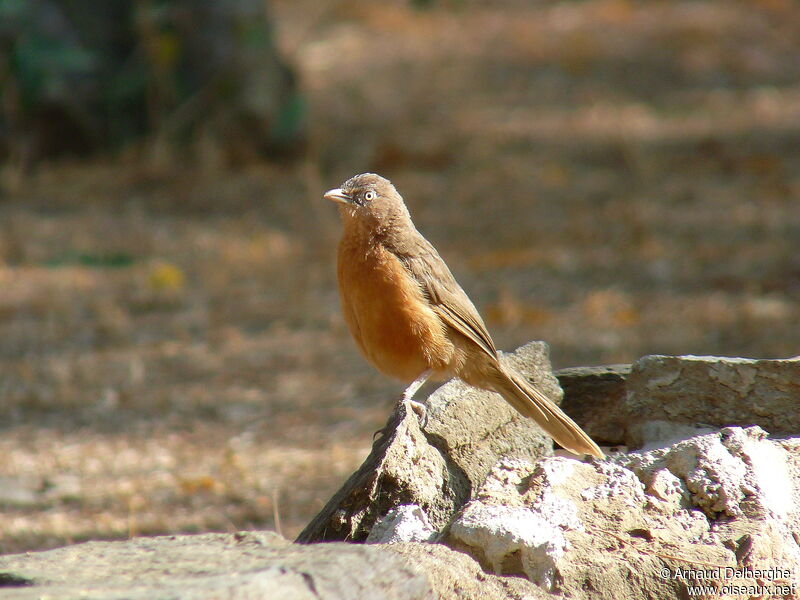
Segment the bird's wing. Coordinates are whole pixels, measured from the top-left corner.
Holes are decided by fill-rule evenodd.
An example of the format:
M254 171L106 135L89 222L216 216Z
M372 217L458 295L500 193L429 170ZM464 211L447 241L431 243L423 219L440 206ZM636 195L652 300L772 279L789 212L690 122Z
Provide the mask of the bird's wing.
M472 341L480 348L495 359L498 354L493 341L479 313L465 292L456 281L446 264L432 245L416 231L415 236L400 248L393 251L414 278L431 304L432 308L446 324Z

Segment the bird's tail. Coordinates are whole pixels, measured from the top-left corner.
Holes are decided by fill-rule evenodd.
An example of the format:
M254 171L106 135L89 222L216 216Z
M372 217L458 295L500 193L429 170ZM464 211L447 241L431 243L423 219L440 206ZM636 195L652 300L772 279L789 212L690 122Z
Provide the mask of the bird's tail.
M507 402L522 415L533 419L543 429L560 445L567 450L577 455L589 454L601 459L606 457L597 445L579 426L556 405L539 391L519 374L510 369L501 366L493 380L494 391L502 395Z

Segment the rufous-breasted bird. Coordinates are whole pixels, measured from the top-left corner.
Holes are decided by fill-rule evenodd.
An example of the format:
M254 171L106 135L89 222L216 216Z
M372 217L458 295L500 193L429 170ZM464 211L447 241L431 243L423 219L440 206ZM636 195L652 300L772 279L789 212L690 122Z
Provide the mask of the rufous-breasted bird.
M603 453L590 437L556 405L513 369L500 363L495 345L479 313L435 249L416 228L402 198L390 181L376 174L366 173L354 177L324 194L325 198L338 203L343 223L343 233L338 250L338 281L344 317L361 352L381 372L409 383L402 400L412 404L413 395L431 377L441 380L456 377L473 386L498 393L521 414L534 420L564 448L578 455L587 454L603 458Z

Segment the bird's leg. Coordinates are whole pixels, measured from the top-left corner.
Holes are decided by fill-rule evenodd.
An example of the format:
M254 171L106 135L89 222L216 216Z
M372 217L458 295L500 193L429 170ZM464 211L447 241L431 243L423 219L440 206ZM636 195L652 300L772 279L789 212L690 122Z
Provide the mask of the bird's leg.
M427 369L416 378L405 390L401 401L417 414L423 427L427 420L427 408L424 403L413 400L415 393L423 386L433 373L433 369Z
M425 383L433 374L433 370L428 369L415 379L405 390L398 404L404 404L406 408L406 415L411 411L417 414L421 428L424 428L427 421L427 408L424 403L412 400L414 395ZM386 427L377 431L373 435L373 442L376 436L385 434Z

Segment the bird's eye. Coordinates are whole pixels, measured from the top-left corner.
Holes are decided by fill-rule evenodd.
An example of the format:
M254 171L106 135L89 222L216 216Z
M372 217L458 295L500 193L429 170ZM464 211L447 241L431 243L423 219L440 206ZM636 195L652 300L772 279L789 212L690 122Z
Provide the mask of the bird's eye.
M371 201L375 199L376 198L376 194L374 191L370 190L364 194L364 199L367 201Z

